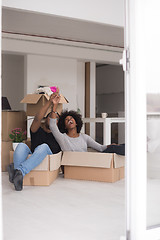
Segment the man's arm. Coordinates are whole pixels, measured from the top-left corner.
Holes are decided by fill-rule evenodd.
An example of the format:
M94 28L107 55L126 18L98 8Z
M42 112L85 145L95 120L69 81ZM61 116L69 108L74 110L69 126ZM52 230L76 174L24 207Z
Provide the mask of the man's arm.
M47 112L48 108L52 105L52 102L53 94L52 94L49 100L40 110L36 115L32 123L31 128L30 128L33 133L37 131L39 128L41 124L41 121L44 117Z

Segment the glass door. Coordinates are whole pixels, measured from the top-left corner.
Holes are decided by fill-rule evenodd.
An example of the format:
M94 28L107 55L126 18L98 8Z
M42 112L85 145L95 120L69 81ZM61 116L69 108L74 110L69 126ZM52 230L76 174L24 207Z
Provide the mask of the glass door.
M149 61L146 61L146 88L147 110L147 229L154 229L160 227L160 196L159 192L160 186L160 69L159 65L160 43L160 32L159 27L157 30L157 25L160 20L159 10L160 4L157 5L157 1L148 1L147 4L145 14L146 23L144 27L148 56L147 56ZM152 16L150 19L146 16L149 16L152 11Z
M126 172L126 187L127 217L126 226L127 232L126 240L140 240L144 239L153 240L160 239L160 206L159 208L160 196L159 192L160 186L160 69L159 65L160 47L160 27L159 29L160 17L159 10L160 4L159 0L126 0L125 49L123 59L123 63L125 70L126 98L126 157L127 161Z
M160 198L159 194L160 184L160 172L158 169L160 165L160 120L159 116L160 108L160 100L159 96L160 92L160 69L159 65L160 47L160 27L159 29L160 17L159 10L160 4L159 0L125 0L126 8L125 44L125 50L123 59L123 63L125 70L126 98L126 163L126 190L127 216L126 227L127 231L126 236L126 240L142 240L140 239L156 240L160 239L160 210L159 203ZM156 107L153 111L153 106L156 101Z

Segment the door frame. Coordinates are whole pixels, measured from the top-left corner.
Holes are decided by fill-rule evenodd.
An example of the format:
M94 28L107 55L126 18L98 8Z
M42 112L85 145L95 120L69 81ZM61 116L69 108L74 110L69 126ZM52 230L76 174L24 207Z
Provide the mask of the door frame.
M146 135L146 77L145 54L145 37L143 33L144 25L143 18L144 20L146 1L144 0L126 0L125 3L125 44L125 51L124 53L123 64L126 69L125 74L125 96L126 126L126 177L126 240L139 240L143 239L152 240L156 240L160 239L160 228L146 229L147 215L146 211L147 207L147 176Z

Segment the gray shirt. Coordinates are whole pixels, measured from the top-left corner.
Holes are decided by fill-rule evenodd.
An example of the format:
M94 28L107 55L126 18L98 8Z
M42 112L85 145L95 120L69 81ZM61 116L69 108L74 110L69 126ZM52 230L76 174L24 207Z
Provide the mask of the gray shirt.
M57 125L57 119L50 118L50 129L60 146L62 151L70 151L83 152L87 152L87 147L89 147L101 152L107 148L107 146L106 145L102 145L93 140L89 135L81 133L80 132L79 137L73 138L74 137L70 137L65 133L61 133L58 128Z

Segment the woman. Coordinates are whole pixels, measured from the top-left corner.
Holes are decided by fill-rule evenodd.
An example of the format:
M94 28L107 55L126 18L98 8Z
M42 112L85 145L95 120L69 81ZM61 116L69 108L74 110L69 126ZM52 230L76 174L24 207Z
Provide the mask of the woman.
M57 125L57 114L56 110L60 99L59 92L59 88L56 95L52 98L53 106L53 110L49 117L50 117L50 129L60 146L62 151L70 151L87 152L87 148L90 147L100 152L116 153L119 154L124 155L124 151L125 147L123 143L123 145L110 145L108 146L99 144L86 134L84 134L80 133L83 123L81 117L81 115L74 111L64 111L60 116Z

